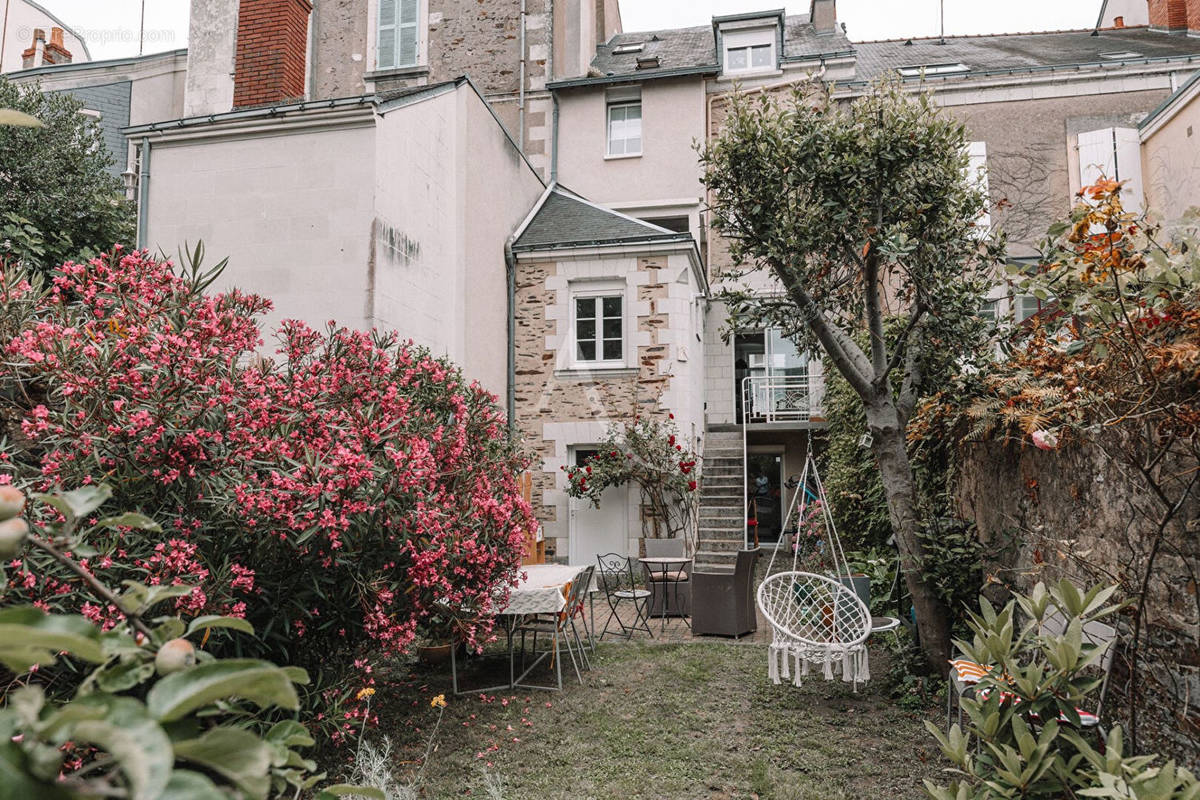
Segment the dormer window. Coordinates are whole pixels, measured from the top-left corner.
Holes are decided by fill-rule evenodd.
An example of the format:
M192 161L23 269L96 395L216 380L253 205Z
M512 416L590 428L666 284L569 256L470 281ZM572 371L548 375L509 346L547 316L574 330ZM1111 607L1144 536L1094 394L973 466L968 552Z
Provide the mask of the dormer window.
M723 64L725 73L745 73L771 71L777 69L776 44L776 27L722 32L722 38L724 54Z

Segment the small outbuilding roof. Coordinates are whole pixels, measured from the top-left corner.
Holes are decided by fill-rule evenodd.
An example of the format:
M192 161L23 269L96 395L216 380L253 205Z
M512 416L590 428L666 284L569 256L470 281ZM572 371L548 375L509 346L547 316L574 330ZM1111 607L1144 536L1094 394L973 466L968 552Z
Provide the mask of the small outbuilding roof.
M651 242L671 242L692 243L692 234L675 232L600 206L557 184L552 184L517 231L512 247L514 252Z

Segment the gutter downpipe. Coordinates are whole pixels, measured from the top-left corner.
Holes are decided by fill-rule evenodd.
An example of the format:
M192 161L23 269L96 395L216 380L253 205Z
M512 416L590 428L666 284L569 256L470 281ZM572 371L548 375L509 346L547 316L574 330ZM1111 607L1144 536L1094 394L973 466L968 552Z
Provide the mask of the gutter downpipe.
M138 189L137 226L137 248L143 250L146 246L146 233L147 225L150 171L151 146L149 137L143 137L141 144L140 163L140 171Z
M552 184L557 182L558 174L558 161L559 139L558 133L559 125L559 104L557 91L551 90L552 106L552 129L550 180Z
M515 437L517 429L515 418L515 386L516 368L515 335L516 331L515 318L515 279L516 265L515 256L512 249L513 237L509 236L504 245L504 250L507 278L507 367L506 408L510 438Z
M521 0L520 9L520 39L519 43L520 51L519 74L519 111L518 140L519 150L524 154L526 105L525 94L525 83L527 56L526 51L526 34L527 0Z

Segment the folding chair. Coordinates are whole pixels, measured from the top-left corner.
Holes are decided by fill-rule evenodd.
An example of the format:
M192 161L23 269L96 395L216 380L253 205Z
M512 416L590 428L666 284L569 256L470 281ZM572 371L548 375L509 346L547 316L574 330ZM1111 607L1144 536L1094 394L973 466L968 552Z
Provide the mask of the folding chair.
M600 586L610 607L610 614L598 638L602 639L610 630L610 625L615 618L621 628L610 632L620 633L627 639L631 638L634 630L644 630L652 639L653 635L648 623L647 614L651 592L637 587L635 583L631 560L626 556L615 553L597 555ZM618 609L622 603L631 603L636 617L631 624L626 624L619 616Z

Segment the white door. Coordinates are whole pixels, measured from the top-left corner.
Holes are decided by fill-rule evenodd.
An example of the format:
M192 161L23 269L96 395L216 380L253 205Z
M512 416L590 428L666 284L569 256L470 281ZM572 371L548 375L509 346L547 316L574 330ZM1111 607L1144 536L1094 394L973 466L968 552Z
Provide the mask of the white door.
M596 564L596 556L614 552L626 556L628 549L629 489L625 486L607 488L601 496L599 507L594 506L590 500L569 498L569 559L571 564L583 566ZM574 448L572 454L573 463L580 465L596 451L591 448Z

